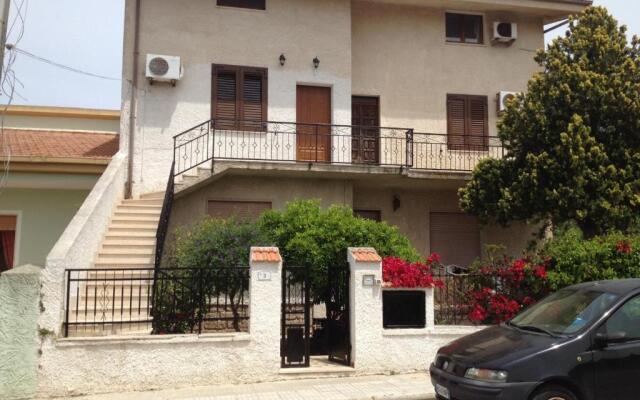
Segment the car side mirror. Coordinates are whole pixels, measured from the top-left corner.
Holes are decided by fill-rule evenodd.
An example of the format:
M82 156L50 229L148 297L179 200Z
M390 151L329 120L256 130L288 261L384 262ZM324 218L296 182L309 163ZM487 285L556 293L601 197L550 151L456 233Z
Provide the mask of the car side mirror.
M606 347L606 345L611 344L623 343L627 341L627 336L626 332L620 331L616 332L608 333L597 333L595 337L595 343L601 347Z

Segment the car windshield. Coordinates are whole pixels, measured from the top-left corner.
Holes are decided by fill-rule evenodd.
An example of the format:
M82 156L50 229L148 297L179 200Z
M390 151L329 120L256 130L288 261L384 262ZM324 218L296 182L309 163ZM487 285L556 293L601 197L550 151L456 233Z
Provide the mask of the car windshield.
M568 289L563 289L549 296L512 319L509 323L516 327L562 335L570 335L578 332L598 318L618 299L618 295L599 291Z

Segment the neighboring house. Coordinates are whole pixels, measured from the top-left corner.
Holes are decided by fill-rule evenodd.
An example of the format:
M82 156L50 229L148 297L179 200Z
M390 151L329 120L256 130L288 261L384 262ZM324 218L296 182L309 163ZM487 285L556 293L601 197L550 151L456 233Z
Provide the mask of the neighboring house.
M0 271L24 264L44 265L47 255L79 208L118 149L119 111L74 109L49 107L11 106L5 112L0 144L0 159L3 165L3 173L0 183Z

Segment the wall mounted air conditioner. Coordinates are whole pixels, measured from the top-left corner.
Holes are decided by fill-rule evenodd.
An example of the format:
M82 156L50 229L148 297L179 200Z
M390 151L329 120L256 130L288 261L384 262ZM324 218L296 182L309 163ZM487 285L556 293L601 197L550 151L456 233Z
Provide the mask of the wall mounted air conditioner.
M174 85L183 77L183 69L180 57L151 54L147 54L146 71L146 77L152 85L155 82L168 82Z
M494 22L493 37L493 42L504 43L512 43L517 39L518 35L517 27L517 23L505 22Z
M499 114L505 111L507 106L510 101L514 100L517 96L517 92L503 91L499 92L497 96L498 110L497 110Z

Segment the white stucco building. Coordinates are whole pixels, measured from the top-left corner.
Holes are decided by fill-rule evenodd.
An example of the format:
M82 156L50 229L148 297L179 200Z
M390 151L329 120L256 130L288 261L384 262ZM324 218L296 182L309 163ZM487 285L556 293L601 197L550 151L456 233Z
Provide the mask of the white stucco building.
M280 209L294 199L319 199L323 205L340 204L353 208L355 214L397 226L423 255L438 251L446 264L466 265L481 255L485 244L502 244L512 253L519 253L530 239L533 228L483 226L459 210L457 194L481 159L504 156L496 126L505 96L525 90L530 77L540 69L532 57L544 44L544 27L582 10L591 2L584 0L189 0L126 0L122 115L119 150L49 255L41 279L40 341L38 363L39 393L61 395L237 381L244 382L297 377L300 371L284 371L286 353L280 345L301 332L290 331L283 315L291 312L277 294L284 293L282 259L253 259L245 290L252 306L232 310L246 318L232 333L208 334L199 326L192 335L149 335L158 329L151 310L158 288L158 261L165 236L178 227L192 224L205 216L254 218L267 209ZM350 252L350 309L340 309L351 323L339 327L348 339L334 375L417 370L439 345L461 333L455 329L435 331L433 294L428 291L417 297L426 311L419 327L393 333L381 326L380 260L362 259ZM421 360L396 354L406 344Z

